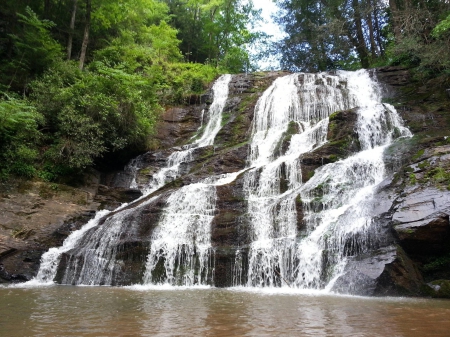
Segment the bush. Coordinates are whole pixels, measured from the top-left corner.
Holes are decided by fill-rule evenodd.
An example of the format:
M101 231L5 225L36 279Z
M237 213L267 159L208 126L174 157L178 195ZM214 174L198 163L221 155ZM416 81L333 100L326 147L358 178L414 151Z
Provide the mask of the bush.
M7 177L11 172L22 176L33 177L36 171L35 166L38 155L38 145L41 138L41 134L38 130L38 125L43 123L43 118L28 101L4 94L0 100L0 174L2 178Z
M147 142L152 133L161 108L158 104L154 93L149 85L148 80L137 74L129 74L119 68L111 68L98 61L91 64L88 70L83 72L77 71L75 64L58 65L50 69L41 79L34 81L31 85L34 100L38 108L46 118L46 124L50 146L44 157L59 164L66 165L70 168L83 168L91 165L106 152L119 150L131 146L146 149Z

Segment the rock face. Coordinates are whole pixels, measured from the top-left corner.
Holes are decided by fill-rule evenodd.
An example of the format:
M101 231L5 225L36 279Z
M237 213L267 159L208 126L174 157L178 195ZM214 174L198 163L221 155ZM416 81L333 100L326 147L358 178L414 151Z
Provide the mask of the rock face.
M25 281L31 279L36 273L39 267L41 255L51 247L61 245L68 232L77 228L85 223L93 216L98 205L93 199L93 195L88 189L82 190L62 185L39 182L12 181L2 186L0 204L0 283L4 282Z
M419 276L414 283L409 282L410 286L407 294L417 294L443 297L446 291L439 291L437 284L446 284L445 279L450 279L450 227L449 223L450 205L450 147L448 141L450 134L448 115L450 111L450 102L446 97L439 78L430 81L424 85L417 85L411 79L408 70L400 67L388 67L377 70L377 76L386 85L388 99L398 110L415 136L410 139L405 139L393 144L385 153L387 165L393 174L393 179L386 183L380 191L379 199L390 200L385 202L385 208L389 207L388 211L383 213L382 217L392 231L395 241L402 250L401 258L414 266L414 272L409 268L405 269L410 277ZM405 285L403 281L394 277L391 284Z
M327 143L311 152L306 153L302 156L301 161L302 179L304 183L314 174L314 170L321 166L349 156L360 150L360 146L357 133L356 132L356 125L357 118L356 109L344 111L338 111L330 115L330 120L327 137L328 142Z
M245 212L247 204L243 190L243 182L242 175L233 182L229 184L217 187L217 192L218 198L216 206L218 210L218 214L214 218L212 224L212 245L215 249L216 266L215 271L215 286L220 287L231 286L235 282L234 278L233 267L236 261L236 254L238 250L244 261L241 261L243 266L248 266L247 259L248 246L250 242L250 235L249 224L247 220ZM243 278L247 275L246 270L243 270Z

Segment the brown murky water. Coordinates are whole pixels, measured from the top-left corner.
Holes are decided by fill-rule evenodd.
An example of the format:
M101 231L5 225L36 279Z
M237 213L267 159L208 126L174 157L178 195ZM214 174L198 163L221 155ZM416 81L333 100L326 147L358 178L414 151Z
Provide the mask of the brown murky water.
M160 290L98 287L79 287L55 286L43 288L0 288L0 336L188 336L374 336L450 336L450 301L415 299L381 299L335 296L314 294L255 292L235 290L207 289Z

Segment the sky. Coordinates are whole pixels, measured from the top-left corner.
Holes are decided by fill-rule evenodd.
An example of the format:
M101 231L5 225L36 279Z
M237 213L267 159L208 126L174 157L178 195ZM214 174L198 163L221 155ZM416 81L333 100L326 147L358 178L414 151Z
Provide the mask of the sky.
M277 5L271 0L254 0L253 2L255 9L261 9L262 11L261 15L265 22L258 27L254 27L259 31L263 31L268 34L273 36L272 41L280 40L283 36L283 32L280 30L278 25L274 23L271 17L277 10ZM258 62L258 67L262 70L277 70L280 68L279 61L277 57L270 57L272 58L262 60ZM254 50L250 53L255 53L258 51Z

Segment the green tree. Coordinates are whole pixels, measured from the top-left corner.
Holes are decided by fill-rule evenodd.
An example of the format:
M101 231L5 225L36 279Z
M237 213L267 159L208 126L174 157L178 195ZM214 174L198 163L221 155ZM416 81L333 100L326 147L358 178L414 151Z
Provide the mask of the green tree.
M277 21L284 26L287 36L279 45L282 55L282 64L285 68L316 71L339 68L355 68L354 60L357 56L357 67L369 68L370 64L384 53L384 40L382 36L382 27L381 23L385 21L386 14L383 2L375 0L323 0L319 1L305 0L283 0L280 4L281 10L278 16Z
M259 12L255 10L251 1L247 2L236 0L166 0L173 18L173 24L178 30L178 37L181 41L180 49L188 62L210 63L216 66L221 66L231 72L245 71L249 66L250 59L247 49L249 45L257 41L261 34L250 32L248 26L260 19Z
M54 23L47 20L40 20L36 14L28 6L25 11L26 15L17 14L19 23L23 25L22 30L17 34L11 34L10 37L13 44L13 50L10 62L5 62L1 70L8 77L9 83L3 83L11 86L24 87L28 77L42 73L52 62L61 58L62 54L62 49L59 43L51 37L50 29L54 27Z
M126 147L145 149L150 136L161 109L156 100L155 93L148 89L148 82L141 76L134 74L129 74L118 67L113 69L100 62L93 62L85 72L74 70L74 64L64 63L57 67L53 67L40 79L32 83L33 98L39 110L43 112L46 119L46 128L51 145L45 154L46 158L61 165L65 165L71 168L82 168L92 165L95 161L106 153L120 150Z

